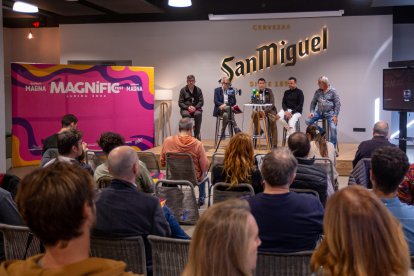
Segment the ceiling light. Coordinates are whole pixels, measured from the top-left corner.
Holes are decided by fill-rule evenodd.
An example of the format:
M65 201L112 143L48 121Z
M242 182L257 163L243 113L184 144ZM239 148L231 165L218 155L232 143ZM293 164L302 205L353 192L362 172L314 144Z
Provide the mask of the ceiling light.
M27 13L37 13L38 11L38 7L34 5L27 3L19 1L15 1L13 5L13 11Z
M33 39L34 37L31 30L30 30L29 34L27 36L28 39Z
M192 4L191 0L169 0L168 3L169 6L176 7L188 7L192 5Z
M209 14L209 21L232 20L246 20L269 19L273 19L296 18L303 18L326 17L335 17L344 15L344 10L339 10L337 11L331 11L309 12L305 12L283 13L270 13L248 14L239 14L219 15Z

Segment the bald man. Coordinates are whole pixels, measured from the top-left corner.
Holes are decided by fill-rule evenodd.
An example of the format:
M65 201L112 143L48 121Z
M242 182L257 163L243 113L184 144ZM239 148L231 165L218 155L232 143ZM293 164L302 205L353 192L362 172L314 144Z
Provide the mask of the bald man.
M131 148L127 146L121 146L112 150L108 156L108 161L109 171L114 178L108 188L102 190L96 205L97 222L94 231L94 235L100 236L123 237L141 235L145 235L170 236L170 228L165 218L158 199L148 194L138 191L135 183L135 179L139 172L138 157L135 151Z
M379 121L374 124L373 130L373 135L372 139L364 141L359 145L355 157L353 161L353 167L355 167L360 160L364 158L371 158L372 153L377 149L381 147L388 146L396 146L388 141L389 129L388 123L384 121Z

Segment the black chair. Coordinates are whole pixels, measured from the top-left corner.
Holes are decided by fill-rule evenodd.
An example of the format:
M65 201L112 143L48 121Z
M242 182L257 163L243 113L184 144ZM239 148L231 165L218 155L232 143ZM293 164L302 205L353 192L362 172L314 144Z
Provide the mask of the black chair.
M349 177L348 185L361 185L369 189L372 189L372 184L370 179L371 159L369 158L364 158L360 160L359 160L357 164L353 169L350 174Z
M24 260L25 258L33 256L42 253L42 248L41 243L39 239L31 233L29 228L24 226L15 226L3 224L0 224L0 231L3 235L4 247L5 256L6 260Z
M304 252L288 253L276 253L260 252L258 253L256 270L255 273L256 276L307 276L311 275L310 266L310 259L314 251L302 251Z
M40 167L42 167L47 163L53 159L57 158L59 154L57 148L50 148L46 150L42 156L40 164Z
M167 205L176 219L180 224L191 225L195 225L199 218L199 210L195 194L194 187L191 182L184 180L159 180L155 185L155 196L161 199L165 199Z
M230 189L230 184L222 182L220 182L213 185L212 186L212 190L213 204L214 204L230 199L236 198L240 198L246 196L254 196L255 194L252 185L244 183L239 183L235 189Z
M153 173L157 173L159 174L161 170L160 171L160 166L155 154L153 152L143 151L138 151L137 154L139 158L139 160L146 164L147 170Z
M118 238L100 237L91 237L90 252L90 256L95 257L104 258L122 261L126 263L127 265L126 271L131 271L134 273L147 275L146 259L145 252L145 246L144 241L142 236L135 236L131 237Z
M183 153L167 152L166 155L166 178L169 180L186 180L190 182L194 187L198 187L200 192L201 192L200 184L207 183L207 188L211 187L210 186L210 180L208 176L206 176L200 181L198 181L195 171L193 160L191 155L187 153Z
M190 244L190 240L186 240L169 238L150 235L149 234L148 239L151 245L152 253L152 260L153 276L174 276L181 275L184 269L188 259L188 253Z

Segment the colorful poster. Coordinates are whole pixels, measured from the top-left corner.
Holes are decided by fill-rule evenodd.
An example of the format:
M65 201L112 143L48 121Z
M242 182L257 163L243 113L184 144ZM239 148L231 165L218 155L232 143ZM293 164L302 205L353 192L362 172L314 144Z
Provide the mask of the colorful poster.
M38 165L41 158L43 141L49 136L60 130L62 116L69 113L74 115L79 119L78 128L83 134L83 139L91 149L99 149L97 142L101 133L108 131L116 132L124 136L127 144L134 147L138 150L145 150L153 147L154 139L154 67L112 66L26 64L12 63L12 135L13 142L12 159L13 167Z

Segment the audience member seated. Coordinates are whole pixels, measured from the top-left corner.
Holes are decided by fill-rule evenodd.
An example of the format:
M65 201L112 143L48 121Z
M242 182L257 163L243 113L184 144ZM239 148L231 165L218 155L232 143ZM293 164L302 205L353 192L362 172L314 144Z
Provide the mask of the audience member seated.
M160 158L161 164L164 168L166 165L166 153L170 152L181 153L187 153L191 155L193 160L195 170L198 181L201 181L205 176L207 172L209 166L208 161L203 144L198 140L196 138L192 137L193 123L190 118L185 117L180 120L179 125L179 134L174 136L167 137L163 143ZM205 183L201 183L200 187L199 204L200 206L204 205L205 197Z
M0 187L0 224L15 225L24 225L19 213L10 193L4 189ZM1 232L0 233L0 262L5 259L3 241L3 236Z
M360 160L364 158L371 158L372 153L378 148L385 146L396 146L388 141L389 129L388 123L384 121L378 121L374 126L373 131L373 135L372 139L364 141L359 145L353 161L353 167L355 167Z
M409 167L408 159L405 153L396 147L381 147L373 152L371 160L371 181L373 184L373 191L384 203L390 212L401 222L405 235L410 247L410 251L411 255L414 255L414 207L401 202L397 196L397 191L399 184L401 184Z
M141 235L145 236L147 235L170 236L171 233L170 228L165 218L158 199L148 194L138 191L135 182L136 177L139 171L138 158L136 151L127 146L121 146L114 149L109 153L108 160L109 171L114 178L108 188L103 189L96 204L97 222L94 231L94 235L100 236L123 237ZM150 247L146 245L147 259L147 265L151 260Z
M351 276L374 275L409 275L410 259L408 248L400 225L397 221L372 192L363 187L354 185L340 190L329 199L326 208L324 222L324 238L314 253L311 259L311 269L315 275L344 275Z
M238 199L232 199L214 205L206 210L199 220L195 229L192 241L190 245L188 261L182 276L207 276L216 275L231 276L235 275L252 276L256 266L257 254L257 249L261 242L258 236L258 226L253 216L251 215L249 206L246 201Z
M255 193L259 193L263 191L263 186L260 172L256 167L254 161L254 153L253 144L249 135L240 132L231 138L226 148L224 156L224 164L213 167L212 173L213 185L219 182L231 183L231 189L235 189L239 183L247 183L253 186Z
M301 251L314 249L322 233L323 207L321 203L315 196L303 193L297 193L289 191L291 184L295 178L296 171L298 164L296 159L288 149L284 148L277 148L264 157L261 170L264 181L264 192L256 195L248 199L252 213L256 220L259 227L259 234L262 244L258 250L262 251L277 252L284 253Z
M25 222L33 233L39 238L45 248L45 253L31 257L23 261L8 261L1 264L0 275L75 275L135 275L131 273L125 273L126 264L118 261L89 257L90 243L90 231L95 223L95 215L93 179L86 171L80 170L73 165L62 162L57 162L45 168L36 170L28 175L22 180L17 197L18 208Z
M409 205L414 205L414 164L412 164L409 168L409 169L404 178L403 182L399 185L398 190L398 196L401 202L405 203Z
M63 132L66 131L72 130L77 128L78 119L72 114L67 114L62 117L61 122L61 129L56 133L46 138L43 143L42 155L50 148L57 149L58 147L58 134Z
M123 137L117 133L111 132L106 132L101 134L100 138L97 142L107 157L109 155L110 151L119 146L125 145L125 141ZM139 160L139 172L135 182L140 190L146 193L154 193L154 184L149 172L146 167L145 163ZM95 168L94 177L96 182L102 177L107 176L111 176L108 169L108 163L107 161Z
M311 189L316 191L319 195L320 200L324 206L325 204L328 193L328 179L326 171L322 168L315 165L315 160L306 158L309 154L310 148L311 148L310 143L305 134L300 132L296 132L289 137L288 142L288 146L291 151L296 158L298 163L298 167L296 172L296 176L290 188L307 189ZM329 190L333 193L333 188L330 184Z
M93 175L93 171L89 165L79 162L78 158L83 154L83 143L82 139L83 135L80 131L75 129L71 130L65 131L58 134L58 148L59 156L51 160L43 166L45 167L57 161L69 163L74 164L84 169Z
M146 168L145 164L139 160L138 163L139 163L138 174L135 180L135 184L136 184L139 190L145 193L154 193L154 184L149 172ZM99 145L107 156L113 149L124 145L124 138L120 135L116 133L110 132L104 132L101 136L98 142ZM170 226L171 232L171 237L175 238L184 239L188 239L190 238L184 231L180 226L178 222L172 214L169 208L164 204L162 207L165 217L167 221ZM113 178L112 174L110 174L108 167L108 160L106 162L97 167L94 175L96 180L102 179L104 177L109 177Z
M9 192L14 200L14 197L15 199L17 193L18 187L20 183L20 179L18 176L11 174L7 173L5 174L0 174L0 187Z
M307 157L310 158L328 158L332 162L334 179L333 178L332 183L337 182L338 175L336 168L336 151L334 145L330 142L326 140L325 133L320 132L317 126L313 125L309 125L306 130L306 136L307 136L311 146L310 151Z

